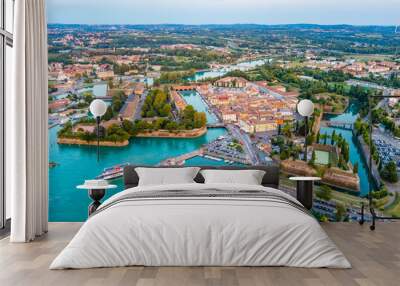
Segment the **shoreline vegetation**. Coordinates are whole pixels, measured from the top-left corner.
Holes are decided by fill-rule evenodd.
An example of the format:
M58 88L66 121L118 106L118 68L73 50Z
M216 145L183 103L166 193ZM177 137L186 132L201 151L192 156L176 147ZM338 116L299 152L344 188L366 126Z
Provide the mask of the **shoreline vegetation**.
M161 130L145 131L136 134L133 138L137 137L138 138L197 138L202 136L207 133L207 127L204 127L191 130L175 130L177 131ZM78 145L97 146L97 140L90 140L88 141L83 139L75 138L68 138L60 137L57 141L58 144L69 145ZM101 140L99 143L100 146L107 147L124 147L130 145L129 140L113 141Z
M138 133L135 137L145 138L149 137L162 138L197 138L202 136L207 133L207 129L206 127L202 127L200 128L189 130L178 130L174 131L164 130L158 130L142 132Z
M88 141L76 138L58 138L57 141L58 144L69 145L82 145L93 146L97 146L97 141L92 141L94 140ZM121 141L115 141L117 142L109 141L99 141L99 145L105 147L123 147L129 145L129 140L125 140Z
M135 120L127 120L117 119L126 101L126 97L123 92L113 96L112 104L108 108L99 129L100 142L100 146L121 147L129 145L129 139L136 137L182 138L196 138L204 135L207 131L207 121L205 112L197 112L192 105L188 105L182 110L177 109L174 102L171 98L168 90L153 89L149 92L140 111L141 113L141 119ZM76 123L67 122L64 126L58 133L58 144L79 145L97 145L97 128L95 125L95 121L92 117L91 119L82 119Z

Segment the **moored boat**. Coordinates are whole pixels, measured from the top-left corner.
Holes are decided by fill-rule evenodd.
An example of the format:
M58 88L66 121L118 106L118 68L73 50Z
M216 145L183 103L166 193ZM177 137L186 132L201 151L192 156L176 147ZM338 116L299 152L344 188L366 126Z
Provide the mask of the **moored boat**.
M121 164L110 167L103 170L102 174L101 174L95 178L98 179L110 180L115 179L123 176L123 172L124 168L125 167L129 165L129 163L123 163L125 164Z

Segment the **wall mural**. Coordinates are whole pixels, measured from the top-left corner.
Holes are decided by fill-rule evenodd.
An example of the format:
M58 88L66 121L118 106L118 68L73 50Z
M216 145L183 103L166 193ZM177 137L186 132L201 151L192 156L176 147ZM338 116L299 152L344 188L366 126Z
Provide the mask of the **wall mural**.
M84 221L87 217L87 206L90 201L86 192L75 188L86 179L104 178L118 185L118 189L108 192L108 196L122 190L122 168L128 164L164 165L254 165L276 163L282 165L281 188L288 192L295 192L295 182L289 180L290 175L322 177L322 182L315 187L314 211L319 220L358 220L361 203L366 201L369 186L368 171L364 153L369 134L364 121L368 94L380 93L382 89L376 84L380 73L399 69L399 62L371 58L367 63L359 56L343 56L345 47L333 35L331 51L322 48L319 40L325 36L324 29L330 29L330 33L340 33L343 41L350 45L359 37L358 27L348 26L345 33L327 26L320 26L321 33L315 33L313 27L282 26L279 30L272 26L188 26L150 25L146 26L112 25L74 25L50 24L48 28L49 44L49 130L50 168L50 221ZM376 139L375 159L385 179L393 175L393 162L399 162L400 150L398 142L389 155L382 151L390 142L384 138ZM386 187L380 187L381 177L375 185L374 201L383 213L399 215L399 197ZM304 118L297 111L298 101L305 98L311 99L316 106L306 129ZM89 106L94 99L101 99L108 105L98 128ZM384 28L366 29L363 33L387 33ZM97 130L100 136L100 158L97 162ZM399 102L392 102L393 110L400 110ZM306 159L304 153L304 141L309 145ZM362 53L355 45L353 54ZM392 44L386 43L386 49L390 52ZM382 131L391 139L390 131ZM382 114L380 119L383 123L386 115Z

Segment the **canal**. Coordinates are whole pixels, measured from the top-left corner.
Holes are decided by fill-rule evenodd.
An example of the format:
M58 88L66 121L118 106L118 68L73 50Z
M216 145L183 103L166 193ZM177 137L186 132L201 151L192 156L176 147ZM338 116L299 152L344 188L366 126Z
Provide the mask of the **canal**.
M356 138L353 136L352 131L338 128L322 127L320 131L321 135L326 134L331 135L335 129L336 134L342 134L343 138L349 143L350 155L350 160L353 165L357 162L359 163L358 173L360 180L360 196L364 196L368 194L369 189L368 170L367 164L363 157L359 146ZM357 120L359 110L357 104L353 102L349 106L345 113L338 115L329 115L325 117L326 120L353 123Z

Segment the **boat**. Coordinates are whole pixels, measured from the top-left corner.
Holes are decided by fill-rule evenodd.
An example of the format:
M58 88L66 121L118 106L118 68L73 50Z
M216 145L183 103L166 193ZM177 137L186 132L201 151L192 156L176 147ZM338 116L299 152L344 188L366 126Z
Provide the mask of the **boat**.
M129 163L123 163L125 164L121 164L117 165L107 168L104 169L101 175L97 176L96 179L100 179L109 180L115 179L123 176L123 171L126 166L129 166Z
M216 161L222 161L223 159L215 157L209 155L205 155L204 158L205 158Z

